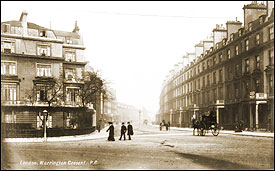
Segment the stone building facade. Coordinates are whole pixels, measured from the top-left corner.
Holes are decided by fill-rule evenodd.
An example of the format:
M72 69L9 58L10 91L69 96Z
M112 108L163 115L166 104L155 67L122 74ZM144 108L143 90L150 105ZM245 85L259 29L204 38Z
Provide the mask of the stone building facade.
M266 4L254 2L243 7L244 13L244 27L240 21L228 21L225 28L218 25L213 30L212 47L203 45L212 41L205 41L195 46L196 59L192 61L186 66L179 69L172 70L164 81L162 90L160 96L160 108L157 117L158 123L162 120L169 121L174 126L187 127L191 127L191 119L193 115L199 117L209 111L214 110L217 115L217 121L224 129L233 129L235 123L242 120L246 129L260 129L274 131L274 3L266 2Z
M82 106L79 94L84 84L84 68L86 64L84 56L85 47L76 22L72 32L62 31L49 29L27 21L27 13L23 11L19 20L7 21L1 23L1 111L2 123L8 124L27 125L28 128L40 129L42 126L42 122L39 118L44 110L48 110L47 105L43 99L51 94L46 94L47 86L55 80L59 80L62 84L63 97L56 103L52 105L52 109L49 113L47 124L49 128L72 128L71 120L82 112L88 110ZM29 102L28 95L31 91L34 99Z

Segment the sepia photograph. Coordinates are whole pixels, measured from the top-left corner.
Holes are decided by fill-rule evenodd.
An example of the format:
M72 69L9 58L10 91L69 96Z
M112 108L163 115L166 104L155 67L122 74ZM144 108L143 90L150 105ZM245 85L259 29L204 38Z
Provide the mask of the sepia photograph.
M1 170L274 170L274 1L1 1Z

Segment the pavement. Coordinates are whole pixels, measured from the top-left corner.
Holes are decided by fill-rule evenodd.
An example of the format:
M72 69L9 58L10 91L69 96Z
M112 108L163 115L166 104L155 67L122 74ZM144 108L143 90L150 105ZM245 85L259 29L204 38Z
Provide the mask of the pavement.
M48 137L46 138L46 142L57 142L68 141L85 140L97 139L102 138L106 138L107 140L108 134L107 132L106 134L106 130L109 128L107 127L98 132L97 130L92 133L83 135L68 136L52 137ZM45 138L5 138L4 137L3 142L45 142L44 139Z
M241 136L248 136L261 137L274 138L274 133L269 132L257 131L248 131L236 132L232 130L220 130L220 133L223 134L229 134ZM190 131L194 130L192 129L194 128L185 128L171 127L172 130Z
M68 141L87 140L98 139L102 138L106 138L107 140L108 134L106 131L108 128L108 127L103 128L100 132L96 131L92 133L83 135L68 136L54 137L47 137L46 141L44 141L44 138L5 138L4 137L3 142L57 142ZM223 134L230 134L238 136L248 136L259 137L274 138L274 133L267 132L253 131L255 132L250 131L234 132L236 131L228 130L220 130L220 133ZM171 130L183 131L187 131L189 132L193 131L193 128L186 128L170 127ZM153 125L153 127L160 127L157 125Z

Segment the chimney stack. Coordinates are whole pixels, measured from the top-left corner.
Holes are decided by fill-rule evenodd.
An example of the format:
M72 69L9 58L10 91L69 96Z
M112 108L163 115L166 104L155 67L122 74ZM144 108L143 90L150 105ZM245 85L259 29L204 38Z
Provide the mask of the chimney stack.
M203 45L200 41L200 43L195 45L195 56L196 58L200 56L201 53L202 55L203 51Z
M267 15L267 17L270 17L272 12L272 10L274 7L274 1L266 1Z
M267 11L267 7L263 4L258 4L257 1L252 1L252 3L247 5L244 5L243 9L244 11L244 27L246 31L248 28L248 24L253 21L258 19L260 16L265 15L266 15Z
M213 48L216 44L217 43L221 41L225 38L227 37L227 31L226 29L222 27L224 25L221 25L221 27L217 24L215 29L213 29Z
M242 24L240 21L227 21L226 25L227 33L227 38L229 38L232 33L234 33L239 32L237 31L241 28Z
M21 22L23 30L23 35L27 35L27 16L28 14L24 9L22 13L21 14L19 22L20 21Z

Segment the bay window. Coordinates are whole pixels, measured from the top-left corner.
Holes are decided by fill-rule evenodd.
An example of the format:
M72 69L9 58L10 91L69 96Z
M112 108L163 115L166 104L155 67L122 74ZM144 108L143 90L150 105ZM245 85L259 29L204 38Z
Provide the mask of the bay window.
M52 89L52 85L38 84L35 86L36 92L36 98L38 102L44 102L48 101L51 97L53 88Z

